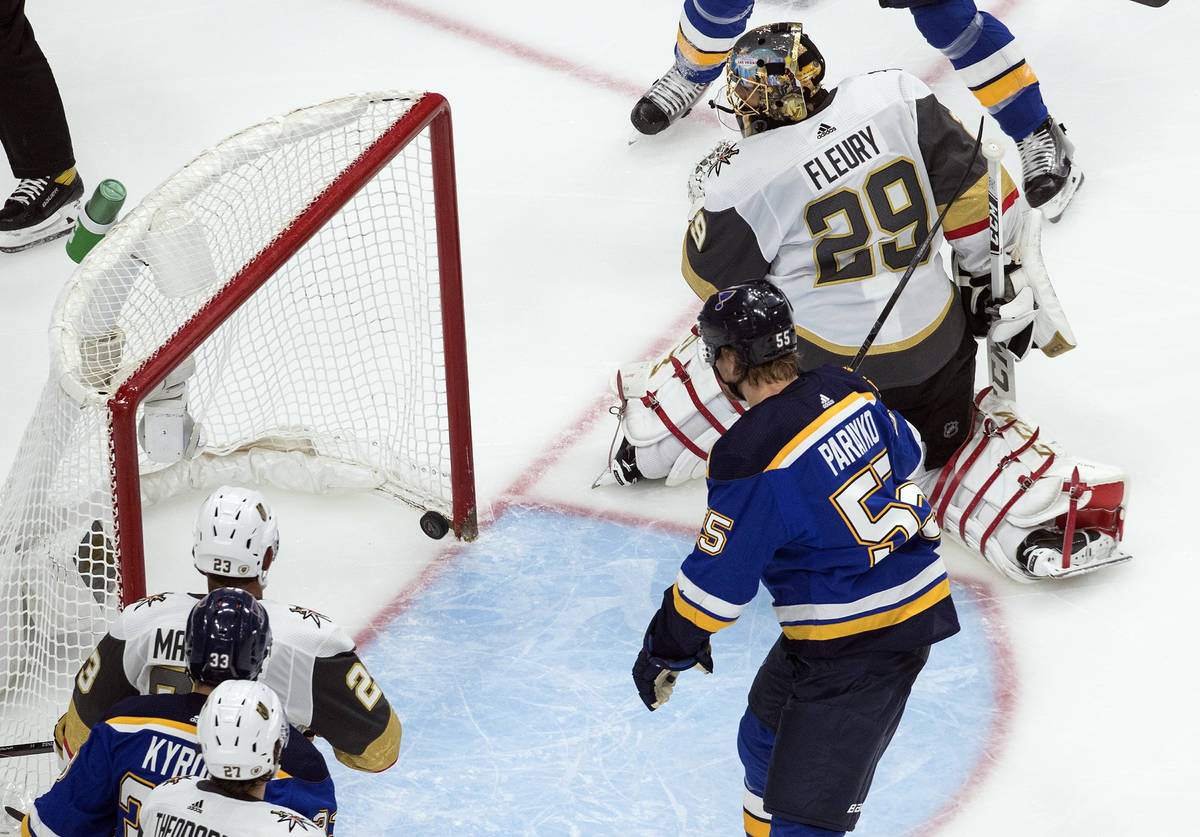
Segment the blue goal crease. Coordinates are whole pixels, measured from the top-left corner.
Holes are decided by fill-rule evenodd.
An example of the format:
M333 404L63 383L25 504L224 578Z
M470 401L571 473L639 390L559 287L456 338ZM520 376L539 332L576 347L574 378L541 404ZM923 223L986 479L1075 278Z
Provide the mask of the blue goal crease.
M734 740L751 679L780 629L763 593L714 642L715 673L684 672L669 704L649 714L639 700L629 674L647 623L692 543L681 535L546 510L510 508L362 652L404 725L400 760L384 774L357 774L332 761L339 800L338 829L343 833L514 835L725 835L741 833L742 774ZM951 581L963 631L936 647L915 686L903 721L877 772L857 833L896 836L914 833L955 802L988 746L997 717L996 652L974 592Z

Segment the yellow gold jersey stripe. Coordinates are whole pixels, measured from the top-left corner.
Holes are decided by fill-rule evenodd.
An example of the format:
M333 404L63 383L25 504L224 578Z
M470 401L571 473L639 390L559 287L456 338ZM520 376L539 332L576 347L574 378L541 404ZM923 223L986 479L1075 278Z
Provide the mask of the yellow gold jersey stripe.
M788 638L800 640L825 640L836 639L898 624L928 609L950 595L949 582L944 579L928 591L910 602L894 609L838 623L817 625L783 625L783 632Z
M196 725L162 718L149 717L119 716L108 719L107 723L112 726L159 727L174 729L192 736L196 734Z
M688 258L687 236L684 236L681 271L686 282L700 300L705 301L708 297L717 292L717 287L699 276L692 267Z
M676 583L672 588L672 594L675 608L681 616L707 632L714 633L732 624L736 620L725 620L716 618L688 602L681 594Z
M795 451L816 435L824 431L829 420L845 408L851 406L855 401L862 400L869 402L875 402L875 396L869 393L855 392L848 395L824 411L802 431L790 440L779 452L764 470L771 470L782 467Z
M940 326L958 298L957 294L950 292L941 312L929 325L911 337L891 343L874 343L867 353L871 356L902 351L917 345L926 339ZM797 325L796 331L802 339L829 352L853 358L859 350L860 346L845 346L828 341Z

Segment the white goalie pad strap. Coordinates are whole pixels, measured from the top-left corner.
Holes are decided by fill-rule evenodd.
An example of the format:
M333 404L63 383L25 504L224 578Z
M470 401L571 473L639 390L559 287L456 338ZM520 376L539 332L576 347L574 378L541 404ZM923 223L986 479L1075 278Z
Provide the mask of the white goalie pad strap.
M624 402L623 435L636 450L638 467L644 477L655 479L666 477L668 486L703 476L710 448L745 409L725 396L713 371L699 358L699 340L694 328L658 361L629 365L620 370L620 395Z
M1043 437L1039 428L1019 417L1013 404L993 396L989 388L977 396L973 435L934 477L923 481L942 528L1006 575L1020 581L1032 580L1018 563L1017 549L1032 530L1051 527L1065 532L1064 543L1070 543L1072 532L1084 528L1100 529L1119 542L1122 534L1127 474L1120 468L1084 460L1067 454L1060 444Z
M707 455L702 459L689 448L677 453L664 482L668 486L675 486L691 480L705 477L707 470ZM695 445L707 454L718 439L723 434L711 428L694 440Z
M1031 209L1025 216L1019 240L1012 253L1012 261L1019 266L1011 276L1015 291L1020 292L1023 286L1028 286L1033 294L1036 310L1033 322L1033 341L1047 356L1054 357L1076 347L1076 340L1045 267L1041 249L1041 241L1043 214L1039 209Z

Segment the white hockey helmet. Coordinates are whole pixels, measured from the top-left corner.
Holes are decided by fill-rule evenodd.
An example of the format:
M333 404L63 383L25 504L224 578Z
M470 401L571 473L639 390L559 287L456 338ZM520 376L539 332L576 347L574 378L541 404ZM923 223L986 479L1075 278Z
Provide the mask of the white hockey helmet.
M234 486L222 486L208 496L197 517L194 534L193 558L195 566L201 573L239 579L258 579L265 585L269 566L278 553L279 535L276 520L265 498L258 491Z
M201 710L197 723L197 736L209 772L214 778L241 781L272 777L278 768L280 756L288 738L288 723L279 697L267 686L256 681L230 680L221 683L210 693Z

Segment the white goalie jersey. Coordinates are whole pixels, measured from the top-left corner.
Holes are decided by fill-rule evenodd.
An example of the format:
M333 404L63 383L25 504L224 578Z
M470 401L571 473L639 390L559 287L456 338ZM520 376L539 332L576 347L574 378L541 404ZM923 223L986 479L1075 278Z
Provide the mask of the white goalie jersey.
M701 299L743 282L766 279L783 291L793 308L801 371L852 364L906 274L910 277L856 370L883 391L883 399L918 428L926 445L924 487L945 529L1014 581L1066 577L1128 559L1119 549L1127 492L1123 470L1075 457L1048 440L1028 441L1040 431L1017 417L1016 406L990 398L970 407L978 323L968 320L958 284L950 278L939 252L948 242L960 280L969 291L980 276L990 286L989 174L978 144L920 80L900 70L888 70L844 79L809 117L719 145L701 162L688 186L693 212L683 243L682 275ZM709 450L743 412L701 358L695 329L661 358L622 366L616 377L618 428L609 452L609 465L593 485L664 478L669 486L705 476ZM1052 357L1075 345L1040 259L1040 212L1023 213L1013 178L1001 169L997 186L1013 297L984 328L991 340L999 327L1029 326L1042 352ZM988 312L970 307L975 320Z
M925 258L916 264L908 284L884 324L859 372L883 389L913 385L930 378L957 349L965 328L965 317L939 248L948 239L962 269L971 274L987 272L988 246L986 168L971 137L919 79L903 71L888 70L847 78L831 92L829 102L808 119L726 144L706 161L707 171L699 172L702 200L685 235L683 274L702 300L718 289L753 279L766 278L782 290L792 304L805 367L848 364L858 350L947 203L953 203ZM1010 177L1004 176L1005 214L1016 215L1017 190ZM1008 223L1007 245L1014 243L1019 223Z

